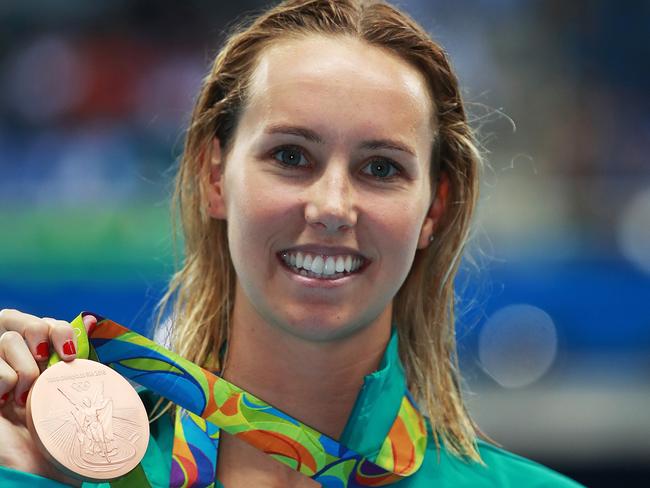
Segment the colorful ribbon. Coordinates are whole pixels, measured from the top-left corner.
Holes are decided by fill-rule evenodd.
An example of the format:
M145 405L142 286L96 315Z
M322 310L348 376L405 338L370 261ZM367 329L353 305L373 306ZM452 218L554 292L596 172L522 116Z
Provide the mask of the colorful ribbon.
M210 474L214 477L218 442L218 429L222 429L252 445L293 469L317 481L327 488L383 486L393 483L416 472L422 464L426 447L427 435L423 417L409 393L405 393L397 416L375 459L370 460L218 376L205 370L148 339L114 322L93 314L99 321L90 333L90 342L97 360L108 365L124 376L138 383L187 410L187 415L181 411L179 429L175 438L175 452L172 471L174 486L210 486L202 484ZM209 434L211 446L206 443L205 436L199 435L200 430ZM82 322L83 312L74 320Z
M217 426L190 412L177 406L175 419L174 438L170 479L170 488L197 488L201 487L211 488L215 486L217 456L220 430Z

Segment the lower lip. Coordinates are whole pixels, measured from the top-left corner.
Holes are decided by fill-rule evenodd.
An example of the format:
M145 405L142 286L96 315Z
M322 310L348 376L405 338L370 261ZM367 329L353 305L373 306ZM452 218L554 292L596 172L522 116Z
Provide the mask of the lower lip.
M367 266L363 266L360 271L335 279L326 279L310 277L301 275L295 272L278 256L282 269L289 275L289 278L306 287L317 288L327 288L325 289L337 288L346 285L364 272Z

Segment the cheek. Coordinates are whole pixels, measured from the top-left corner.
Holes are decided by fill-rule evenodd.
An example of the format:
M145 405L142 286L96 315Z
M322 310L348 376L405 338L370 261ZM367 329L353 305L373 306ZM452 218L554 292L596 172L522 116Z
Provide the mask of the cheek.
M231 193L234 197L229 200L228 215L228 223L231 240L231 249L245 249L250 250L257 249L255 256L259 255L259 246L267 247L282 230L286 230L287 223L293 221L288 217L296 212L296 206L287 193L279 191L258 175L246 178L240 178L237 182L245 182L245 184L236 185Z
M392 274L396 273L405 277L413 263L425 211L420 203L407 199L393 199L381 202L368 209L368 218L372 218L372 223L369 227L372 231L370 236L384 263L382 268Z
M419 205L409 200L388 200L373 206L371 211L375 222L375 229L380 235L374 237L380 240L382 246L401 247L413 242L413 246L416 246L422 222L422 217L423 213Z

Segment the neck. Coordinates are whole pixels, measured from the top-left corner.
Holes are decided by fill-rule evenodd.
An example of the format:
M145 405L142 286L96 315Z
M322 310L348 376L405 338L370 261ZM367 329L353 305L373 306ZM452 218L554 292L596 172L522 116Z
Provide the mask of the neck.
M314 342L291 334L265 321L246 300L237 295L232 318L227 357L223 372L224 378L252 393L275 407L327 435L339 440L365 377L377 369L389 340L391 311L390 306L374 321L348 337L328 342L324 341Z

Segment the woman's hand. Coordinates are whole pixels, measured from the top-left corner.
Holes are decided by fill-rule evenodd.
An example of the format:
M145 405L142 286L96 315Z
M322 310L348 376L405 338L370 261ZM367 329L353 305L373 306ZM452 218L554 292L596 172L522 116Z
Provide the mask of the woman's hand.
M26 426L25 415L25 405L30 388L47 364L51 351L56 351L62 360L71 362L76 356L76 338L70 323L50 318L41 318L15 310L7 309L0 311L0 440L0 466L7 467L43 476L70 484L80 485L79 481L71 479L58 471L43 457ZM96 324L96 318L87 315L83 320L87 331Z

